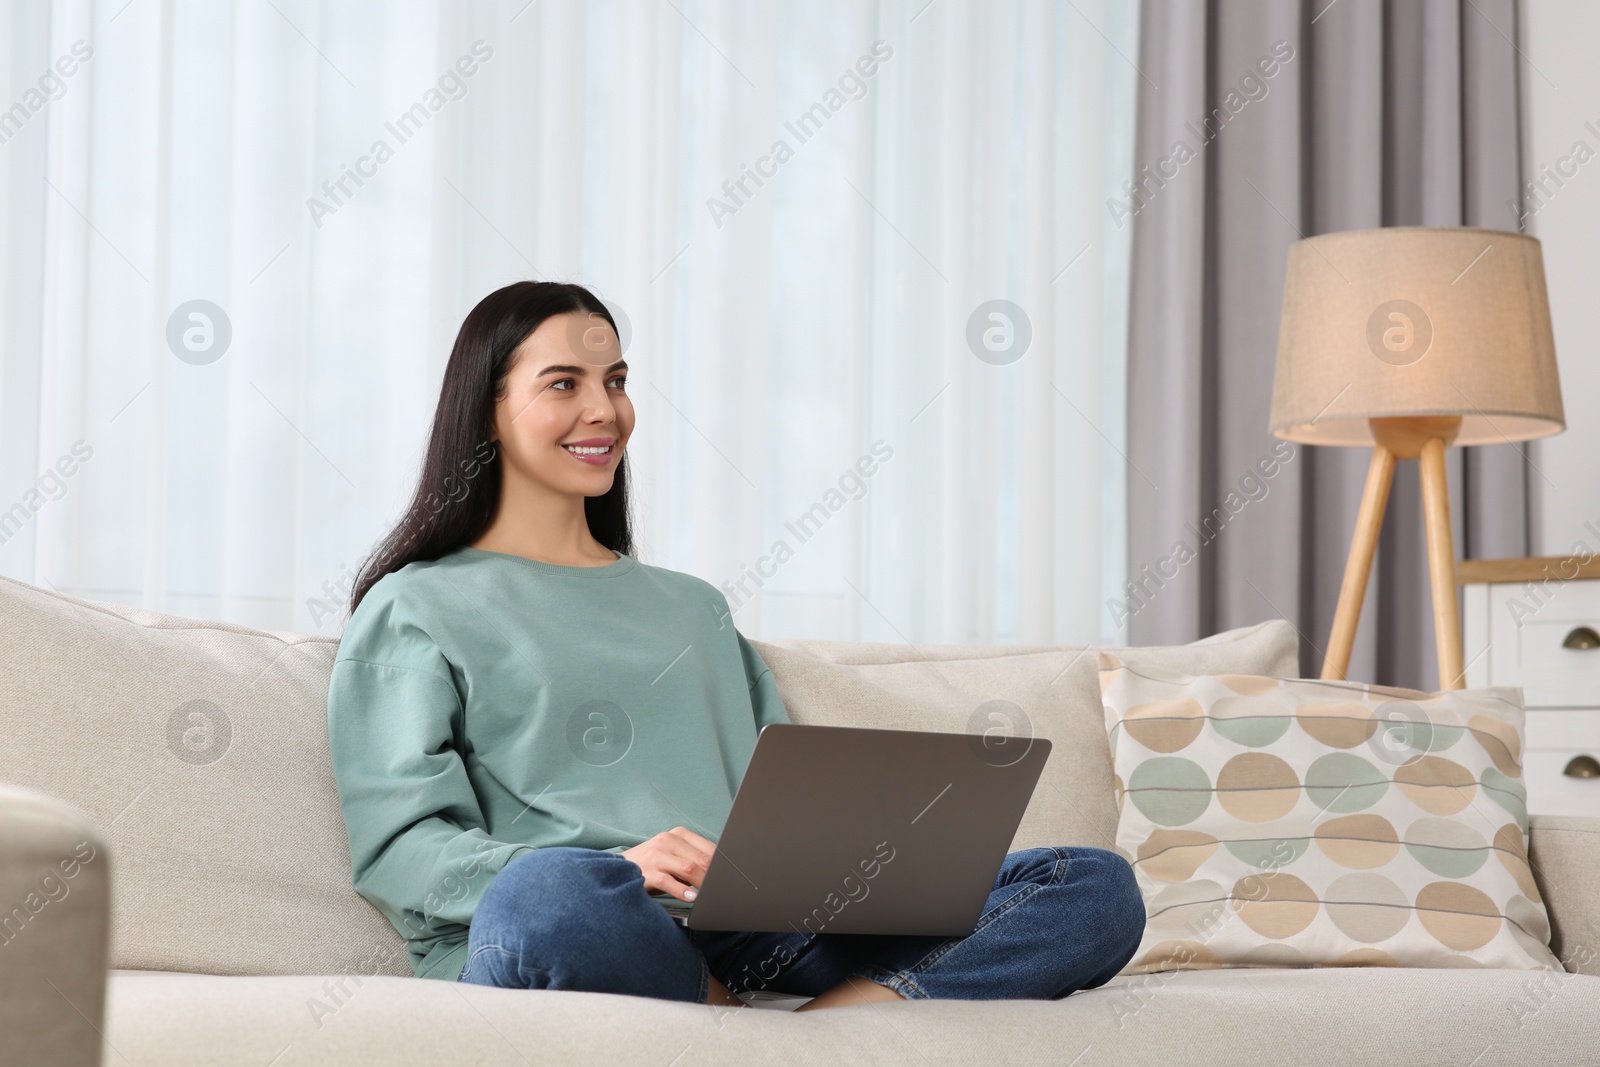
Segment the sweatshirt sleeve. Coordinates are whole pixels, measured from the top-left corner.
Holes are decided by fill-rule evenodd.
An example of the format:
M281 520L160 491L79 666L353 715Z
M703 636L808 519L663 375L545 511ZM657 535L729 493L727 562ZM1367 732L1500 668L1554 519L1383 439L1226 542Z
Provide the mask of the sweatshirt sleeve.
M757 733L768 723L786 723L790 721L769 668L744 636L736 630L737 639L745 667L746 676L750 683L750 695Z
M422 941L422 952L441 938L463 933L452 924L468 925L488 883L512 858L534 846L492 839L486 832L483 814L453 739L461 735L462 705L445 656L420 627L402 620L391 599L379 597L369 606L365 599L347 626L330 679L328 718L332 764L349 839L354 889L381 910L410 942Z

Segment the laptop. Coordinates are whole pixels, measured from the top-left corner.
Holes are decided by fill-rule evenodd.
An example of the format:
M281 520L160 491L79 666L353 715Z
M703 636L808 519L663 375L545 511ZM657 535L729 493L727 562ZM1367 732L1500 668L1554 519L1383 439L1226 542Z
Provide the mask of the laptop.
M695 902L685 902L664 893L655 896L681 926L698 930L966 936L973 933L1051 748L1049 739L972 734L772 723L762 728Z

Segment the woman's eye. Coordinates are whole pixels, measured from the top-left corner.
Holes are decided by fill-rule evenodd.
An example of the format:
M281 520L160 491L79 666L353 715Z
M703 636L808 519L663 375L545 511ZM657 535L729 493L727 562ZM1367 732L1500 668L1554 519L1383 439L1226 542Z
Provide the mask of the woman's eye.
M569 377L554 382L551 387L555 388L563 385L575 383L575 379ZM626 376L620 375L612 379L613 383L625 386L627 380ZM572 391L569 389L562 391Z

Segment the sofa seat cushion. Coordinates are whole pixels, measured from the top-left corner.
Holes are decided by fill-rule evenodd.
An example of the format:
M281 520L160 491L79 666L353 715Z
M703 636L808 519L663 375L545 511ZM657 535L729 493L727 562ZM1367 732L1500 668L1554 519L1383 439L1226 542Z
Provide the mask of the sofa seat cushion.
M883 1063L1119 1064L1225 1063L1232 1067L1307 1062L1371 1065L1593 1063L1593 1020L1600 1016L1600 978L1509 970L1350 968L1302 970L1253 968L1127 976L1059 1001L919 1001L801 1013L748 1009L723 1012L708 1006L595 993L509 990L382 976L347 982L336 1000L328 977L219 977L178 973L115 971L111 975L106 1026L106 1062L159 1063L172 1067L253 1063L300 1067L405 1063L506 1065L678 1063L748 1065Z

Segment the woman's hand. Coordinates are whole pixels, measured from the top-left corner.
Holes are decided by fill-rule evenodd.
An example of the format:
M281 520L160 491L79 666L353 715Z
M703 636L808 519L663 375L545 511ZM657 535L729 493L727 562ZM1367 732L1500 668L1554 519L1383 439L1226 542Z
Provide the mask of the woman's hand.
M646 889L666 892L680 899L691 902L695 899L716 846L706 838L678 825L618 854L635 863L643 871Z

